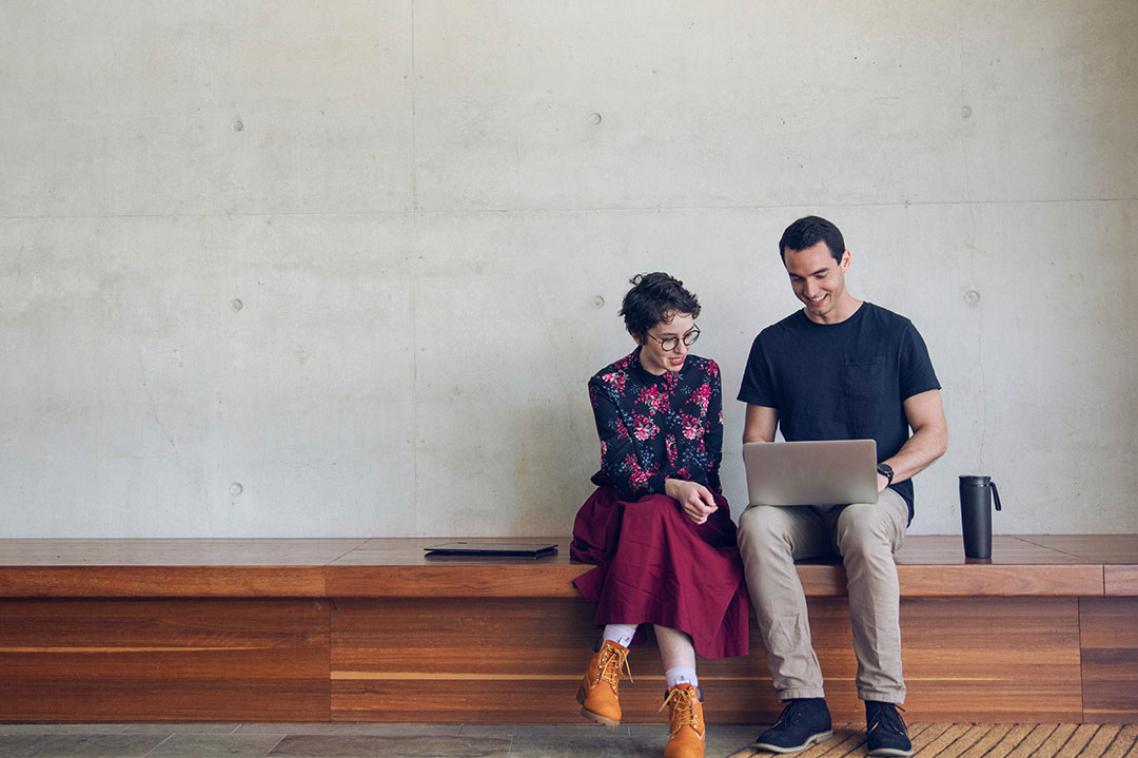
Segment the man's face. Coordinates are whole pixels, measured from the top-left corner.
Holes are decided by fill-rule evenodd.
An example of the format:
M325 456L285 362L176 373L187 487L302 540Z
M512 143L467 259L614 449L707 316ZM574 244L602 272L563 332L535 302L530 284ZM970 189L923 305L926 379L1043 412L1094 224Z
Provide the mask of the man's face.
M835 309L845 295L844 276L850 265L850 251L843 251L841 262L836 261L826 243L821 241L810 247L799 251L785 250L784 261L795 295L806 305L807 316L815 322L824 323L837 314Z

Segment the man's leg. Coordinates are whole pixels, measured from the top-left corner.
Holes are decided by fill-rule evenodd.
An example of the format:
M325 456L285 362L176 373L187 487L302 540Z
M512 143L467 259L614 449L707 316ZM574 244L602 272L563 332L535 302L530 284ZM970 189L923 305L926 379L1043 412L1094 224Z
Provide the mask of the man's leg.
M899 613L899 585L894 554L903 544L909 509L903 498L893 490L885 489L876 504L853 504L840 509L836 517L835 542L845 565L855 653L858 664L857 682L859 699L900 704L904 702L905 692L902 670Z
M806 601L794 561L830 553L833 549L827 526L812 507L751 506L740 517L738 539L751 600L757 616L775 689L782 700L823 697L823 679L818 660L812 648Z

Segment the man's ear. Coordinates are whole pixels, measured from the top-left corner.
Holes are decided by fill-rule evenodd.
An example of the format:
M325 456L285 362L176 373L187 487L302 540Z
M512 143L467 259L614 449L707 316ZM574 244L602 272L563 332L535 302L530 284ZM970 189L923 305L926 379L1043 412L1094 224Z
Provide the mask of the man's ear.
M839 265L843 272L847 272L849 270L852 258L852 252L848 249L844 251L841 261L840 261Z

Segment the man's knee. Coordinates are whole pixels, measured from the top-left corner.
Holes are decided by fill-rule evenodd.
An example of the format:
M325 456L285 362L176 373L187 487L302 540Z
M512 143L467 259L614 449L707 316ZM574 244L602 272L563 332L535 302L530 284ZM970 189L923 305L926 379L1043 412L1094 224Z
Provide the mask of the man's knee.
M739 545L744 554L758 557L771 554L782 549L789 549L789 524L780 509L772 506L757 505L747 508L740 517L738 535Z
M893 527L884 513L874 504L851 504L843 509L837 520L836 529L836 541L843 558L854 554L868 556L881 553L893 554Z

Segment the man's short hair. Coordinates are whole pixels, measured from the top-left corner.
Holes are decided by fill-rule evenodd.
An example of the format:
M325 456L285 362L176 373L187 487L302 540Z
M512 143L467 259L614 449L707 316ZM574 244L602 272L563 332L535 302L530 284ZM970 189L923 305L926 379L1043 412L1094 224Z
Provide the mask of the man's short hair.
M625 295L619 313L624 319L627 331L638 339L643 339L649 330L658 323L669 322L677 313L689 314L694 318L700 314L700 305L695 295L683 287L683 282L661 271L636 275L629 282L634 285Z
M797 220L786 228L779 243L779 249L780 259L785 263L785 251L800 251L811 247L820 242L825 242L835 260L840 262L846 249L843 236L839 229L831 222L821 217L815 216L806 216Z

